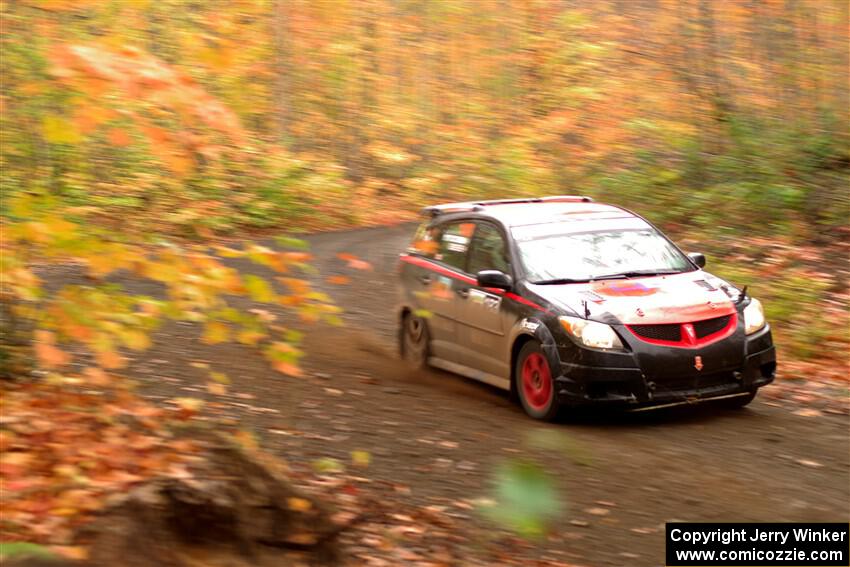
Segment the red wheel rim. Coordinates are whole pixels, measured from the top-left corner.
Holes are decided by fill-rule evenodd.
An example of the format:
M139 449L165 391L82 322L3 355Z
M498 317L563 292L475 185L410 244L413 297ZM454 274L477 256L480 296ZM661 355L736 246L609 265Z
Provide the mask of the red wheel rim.
M540 410L545 409L550 402L553 394L551 375L548 364L544 356L539 353L532 353L526 357L523 363L522 370L522 385L524 396L526 401L533 409Z

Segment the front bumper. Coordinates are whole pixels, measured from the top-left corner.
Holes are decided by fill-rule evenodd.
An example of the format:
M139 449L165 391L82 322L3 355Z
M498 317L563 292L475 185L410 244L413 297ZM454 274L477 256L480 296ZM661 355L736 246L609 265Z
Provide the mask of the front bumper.
M723 349L728 352L730 344L716 346L717 351L710 349L699 350L639 347L642 351L624 354L596 356L595 364L584 364L580 362L561 362L561 375L554 380L560 401L565 405L581 405L596 404L634 408L674 404L747 394L773 381L776 369L776 353L768 326L764 329L746 338L731 337L726 341L734 341L741 355L736 357L723 356L721 364L708 367L703 371L690 366L695 357L701 355L710 361ZM675 359L687 360L690 365L677 364Z

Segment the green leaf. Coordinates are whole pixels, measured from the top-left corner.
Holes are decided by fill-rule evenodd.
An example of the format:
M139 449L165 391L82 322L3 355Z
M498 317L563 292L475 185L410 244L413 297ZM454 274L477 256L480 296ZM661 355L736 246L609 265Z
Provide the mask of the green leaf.
M275 239L276 243L282 247L287 248L298 250L309 250L309 243L304 240L292 237L286 236L277 236Z
M492 505L482 508L482 513L494 522L526 538L536 538L544 535L547 525L558 516L564 507L550 475L538 465L529 461L515 460L504 464L497 469L495 476L495 492Z
M49 558L54 558L58 557L57 555L44 546L27 542L0 542L0 557L5 558L28 556L32 557Z

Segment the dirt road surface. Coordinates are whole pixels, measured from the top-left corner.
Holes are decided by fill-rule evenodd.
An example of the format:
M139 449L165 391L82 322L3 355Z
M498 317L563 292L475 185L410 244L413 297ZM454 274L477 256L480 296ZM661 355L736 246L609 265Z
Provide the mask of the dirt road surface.
M549 536L520 552L532 557L545 557L586 565L662 565L665 521L847 521L850 517L850 438L847 415L827 414L815 417L793 413L801 407L763 394L746 409L733 411L707 406L638 414L594 414L549 425L531 420L502 391L443 372L409 373L396 358L394 313L398 254L409 240L411 226L319 234L308 238L321 274L314 281L345 309L346 328L315 327L307 337L306 377L295 380L272 372L258 353L238 345L205 346L195 341L197 328L176 323L163 330L153 348L133 363L130 372L142 380L151 396L204 395L205 371L188 365L199 360L230 375L234 396L227 399L232 415L259 434L265 444L297 467L327 456L350 464L352 449L369 452L372 463L362 472L382 498L397 500L400 512L410 505L436 507L455 519L474 547L505 537L471 508L476 499L490 496L492 470L506 459L525 457L541 463L556 479L568 508ZM542 431L563 437L566 450L542 450L529 442ZM335 255L339 252L351 253L372 263L372 271L352 271ZM352 277L349 286L330 286L323 278L342 274ZM142 293L149 287L129 280L119 282Z

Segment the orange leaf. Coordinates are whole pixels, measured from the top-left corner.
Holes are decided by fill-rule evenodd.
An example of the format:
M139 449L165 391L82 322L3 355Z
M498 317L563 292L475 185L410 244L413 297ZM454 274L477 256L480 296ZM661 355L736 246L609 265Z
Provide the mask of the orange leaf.
M308 282L304 280L292 278L278 278L281 283L285 284L289 288L291 292L297 295L301 295L305 294L309 292L310 287Z
M439 244L435 241L418 240L412 246L417 250L428 255L436 253Z
M90 381L93 385L104 386L108 385L110 381L109 375L101 368L95 367L89 367L84 370L84 374Z
M331 284L338 285L344 285L350 283L350 278L343 276L339 276L334 276L327 278L327 282Z
M295 377L299 377L303 376L302 370L297 366L291 363L282 361L275 361L273 364L273 368L279 372L291 376Z
M69 354L56 347L53 343L54 341L53 333L46 331L39 331L36 333L37 341L35 344L35 349L36 355L39 361L44 367L51 368L59 368L69 363L71 358Z
M303 263L309 261L312 257L312 255L308 253L304 252L285 252L281 254L288 262Z
M101 367L108 369L113 369L122 368L126 363L125 358L118 353L113 351L97 352L96 355L96 360Z
M125 130L114 128L108 132L108 139L109 143L115 146L126 146L130 144L131 140L129 136Z
M372 265L368 262L363 260L353 259L348 262L348 267L355 269L362 270L368 270L372 269Z

